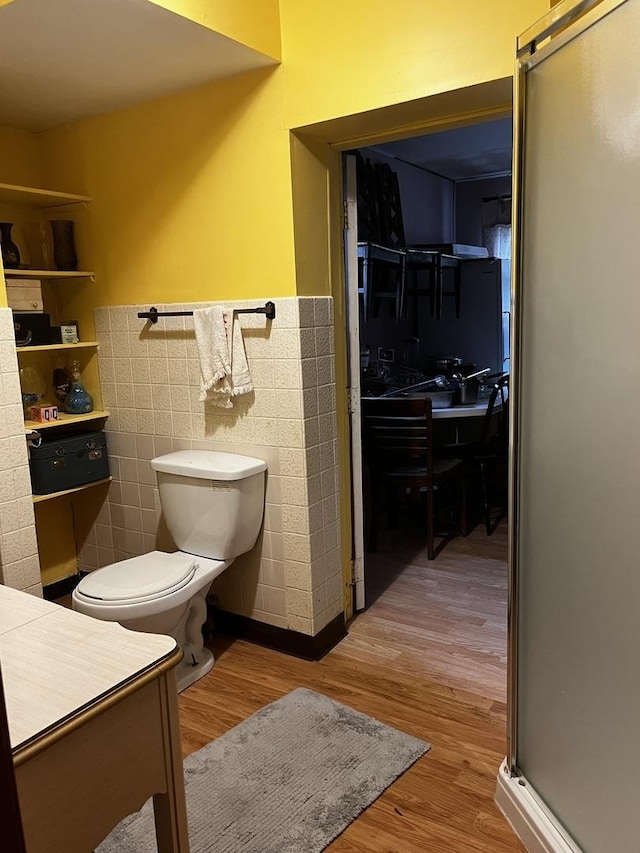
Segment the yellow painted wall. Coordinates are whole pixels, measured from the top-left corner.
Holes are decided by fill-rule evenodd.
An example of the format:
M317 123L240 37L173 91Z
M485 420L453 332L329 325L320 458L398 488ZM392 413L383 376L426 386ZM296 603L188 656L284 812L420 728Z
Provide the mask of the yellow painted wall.
M328 196L328 175L330 166L331 150L327 145L310 140L303 141L291 134L292 200L293 204L296 286L299 296L329 295L331 291L329 260L330 256L329 217L326 205Z
M34 186L40 186L40 168L38 144L35 134L26 131L0 126L0 183L7 183ZM7 303L4 275L0 259L0 307L6 307Z
M286 125L298 131L291 136L292 182L297 292L303 295L331 293L338 297L343 286L341 274L335 275L336 258L342 250L338 241L329 239L328 223L337 203L328 190L333 185L340 194L338 161L329 159L329 144L345 147L428 132L465 123L503 116L509 112L516 35L548 11L548 0L488 0L480 5L472 0L459 0L455 3L426 3L421 0L399 0L391 10L383 0L329 0L321 4L300 3L296 0L281 0L281 14ZM344 356L339 347L338 362Z
M93 308L99 305L167 302L294 295L295 283L291 197L291 165L287 131L284 126L281 70L271 69L239 76L108 115L100 116L37 135L42 180L27 179L23 167L7 175L7 182L32 183L89 195L94 199L86 210L77 206L68 213L76 220L76 237L80 266L96 270L96 283L70 281L57 286L59 315L79 319L82 337L93 338ZM38 511L38 532L43 581L48 584L75 572L73 530L81 543L83 535L75 502L75 523L71 525L71 502L65 499Z
M281 59L280 36L279 0L151 0L158 5L164 7L269 56L275 59Z
M40 168L38 142L36 134L26 131L9 127L0 126L0 182L32 186L40 186Z
M78 246L81 265L96 268L97 284L65 286L62 313L80 319L85 337L92 333L92 308L99 305L333 293L336 299L338 413L341 447L347 448L347 420L343 394L346 378L339 222L339 160L326 143L361 139L367 134L392 135L399 125L436 127L440 118L467 103L447 93L465 86L475 107L507 108L515 36L548 10L548 0L498 0L427 3L422 0L398 0L392 8L378 0L324 0L323 4L280 0L283 66L255 72L38 135L41 173L37 173L34 136L19 131L0 134L0 171L0 181L32 183L89 194L95 199L86 215L79 211ZM204 0L153 0L270 55L279 55L275 30L276 0L208 3ZM344 502L343 530L348 532L349 506ZM307 125L303 138L292 135L290 130ZM346 536L344 558L348 562L349 544ZM348 457L342 455L345 482Z
M339 238L327 228L329 256L322 238L312 232L341 215L335 210L341 193L339 164L327 156L330 142L343 147L428 132L439 128L500 115L509 109L516 35L548 11L547 0L488 0L482 4L469 0L452 3L426 3L420 0L399 0L391 10L386 2L328 0L318 5L281 0L281 12L287 124L305 132L292 140L295 246L300 293L323 292L327 277L336 304L336 376L338 432L343 490L341 508L342 556L345 573L345 612L351 616L350 565L349 425L345 389L347 382L346 317L344 311L344 280L340 265L341 249ZM309 262L316 252L312 274Z
M549 0L456 0L452 2L426 2L422 0L397 0L391 5L385 0L325 0L321 3L281 0L282 52L286 69L287 123L294 127L415 99L512 74L515 37L549 10Z
M44 586L77 574L78 566L73 519L69 498L64 498L34 504L36 523L36 528L41 570L41 578Z
M294 295L295 287L291 201L291 171L288 136L283 126L281 68L252 72L120 112L91 119L41 134L43 178L62 187L79 187L93 198L78 248L82 265L96 269L96 286L70 289L64 313L90 323L90 310L96 305L212 300Z
M401 103L408 115L424 113L427 96L475 83L510 76L515 36L548 8L548 0L488 0L480 6L467 0L451 4L426 4L421 0L400 0L390 15L387 3L356 0L315 4L281 0L284 65L277 69L255 72L41 134L42 182L89 193L95 200L77 236L82 265L96 268L97 287L70 289L65 314L86 319L95 305L263 296L329 293L331 277L328 240L327 154L323 147L301 146L289 134L289 128L337 119L349 123L332 129L335 141L359 129L359 112ZM204 17L220 29L241 21L269 32L273 17L270 3L247 3L260 8L268 25L230 3L210 4L200 0L163 0L164 5L196 18Z

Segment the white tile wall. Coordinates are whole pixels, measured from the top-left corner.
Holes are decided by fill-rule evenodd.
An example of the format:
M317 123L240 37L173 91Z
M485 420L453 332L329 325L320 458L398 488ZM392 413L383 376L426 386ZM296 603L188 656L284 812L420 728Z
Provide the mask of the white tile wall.
M264 458L269 465L264 528L254 551L237 559L215 584L213 591L224 609L307 634L315 634L343 610L338 513L338 475L336 446L333 311L331 298L288 298L276 300L276 319L270 323L261 315L240 315L244 341L255 392L236 399L233 410L219 410L198 401L199 367L191 317L162 318L155 327L137 318L137 312L149 306L124 306L95 309L96 334L100 343L99 364L104 405L112 414L106 423L113 481L106 504L81 552L81 567L88 570L157 548L173 548L162 521L154 475L148 463L153 456L179 449L196 448L225 450ZM202 304L157 305L158 310L192 310ZM262 303L257 301L228 303L237 309Z
M33 505L28 465L27 444L25 439L17 360L11 309L2 308L0 312L0 580L3 584L38 595L42 595Z

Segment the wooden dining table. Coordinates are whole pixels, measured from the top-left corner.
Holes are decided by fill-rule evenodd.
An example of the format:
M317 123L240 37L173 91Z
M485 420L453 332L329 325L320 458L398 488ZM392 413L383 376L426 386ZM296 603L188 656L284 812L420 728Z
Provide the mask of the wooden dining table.
M472 404L464 405L455 405L442 408L432 408L432 420L453 420L461 418L482 418L486 413L488 405L488 399L484 399Z
M153 797L158 853L189 853L175 671L183 654L173 637L129 631L116 623L99 621L35 596L0 585L0 656L11 747L27 853L87 853L95 848L122 818L138 810L148 798Z
M434 434L434 445L436 452L439 445L448 444L473 443L480 439L483 421L487 411L489 399L482 399L473 404L465 405L457 405L441 408L432 408L432 415ZM501 407L498 405L493 408L494 415L498 413Z

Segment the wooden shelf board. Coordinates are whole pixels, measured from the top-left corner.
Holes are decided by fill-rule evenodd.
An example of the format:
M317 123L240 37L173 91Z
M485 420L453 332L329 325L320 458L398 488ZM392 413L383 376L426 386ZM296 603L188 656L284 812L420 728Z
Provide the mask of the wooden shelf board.
M26 433L35 431L39 432L45 429L55 428L75 423L83 422L105 418L109 416L109 412L105 410L95 410L89 413L81 415L72 415L59 412L58 420L42 423L31 420L25 420L25 429Z
M92 271L79 271L75 270L71 271L22 269L5 269L4 274L6 279L17 278L52 279L94 278L96 274Z
M0 201L5 202L31 205L32 206L51 207L71 204L91 202L91 198L83 195L72 194L32 187L0 183Z
M72 494L92 487L111 482L113 477L109 476L109 477L69 489L43 495L33 495L33 503L38 503L49 500Z
M100 345L98 341L81 341L77 343L52 344L46 345L22 346L16 347L17 353L31 352L29 353L46 351L69 350L81 348L96 348Z

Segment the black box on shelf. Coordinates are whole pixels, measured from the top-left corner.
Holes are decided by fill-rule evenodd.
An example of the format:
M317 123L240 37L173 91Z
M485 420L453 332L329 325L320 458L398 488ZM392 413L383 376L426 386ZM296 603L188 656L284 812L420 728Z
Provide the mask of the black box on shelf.
M30 447L30 458L29 462L33 495L43 495L63 491L109 477L109 467L105 435L104 431L94 431L60 437L44 436L39 447Z
M13 312L14 332L17 346L29 346L46 345L51 344L51 332L50 315L46 313L28 312Z

